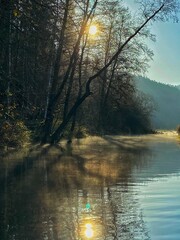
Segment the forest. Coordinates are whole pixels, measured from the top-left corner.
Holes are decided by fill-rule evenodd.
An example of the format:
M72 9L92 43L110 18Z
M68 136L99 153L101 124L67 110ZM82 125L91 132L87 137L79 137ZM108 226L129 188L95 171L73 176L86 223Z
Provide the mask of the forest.
M176 86L165 84L150 80L150 79L144 77L140 77L140 76L135 79L134 79L136 86L139 91L141 91L146 94L147 97L147 94L153 103L154 101L154 112L152 113L151 120L152 125L154 129L158 129L171 130L176 129L179 124L180 120L180 112L179 105L177 104L180 100L180 90L178 86Z
M70 143L73 136L82 137L85 133L94 134L147 133L151 131L151 116L155 106L148 97L136 89L134 83L134 75L145 73L148 68L148 63L153 57L153 53L146 43L147 39L155 40L155 36L151 32L151 23L156 24L157 21L166 21L170 20L177 21L177 13L179 6L179 1L171 0L150 0L136 1L138 8L136 14L132 13L123 1L107 0L9 0L0 0L0 127L1 145L20 146L31 140L43 143L56 143L65 137Z

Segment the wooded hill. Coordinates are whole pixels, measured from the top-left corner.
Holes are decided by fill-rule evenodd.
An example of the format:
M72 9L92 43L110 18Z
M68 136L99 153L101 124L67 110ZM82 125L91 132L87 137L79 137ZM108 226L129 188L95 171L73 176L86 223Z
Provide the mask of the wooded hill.
M136 79L135 77L135 82L138 89L139 90L152 97L153 100L155 105L156 111L155 110L152 116L152 123L155 129L176 129L177 125L179 125L180 123L180 90L178 87L161 83L156 82L144 77L137 77Z
M176 88L178 88L180 91L180 85L177 85Z

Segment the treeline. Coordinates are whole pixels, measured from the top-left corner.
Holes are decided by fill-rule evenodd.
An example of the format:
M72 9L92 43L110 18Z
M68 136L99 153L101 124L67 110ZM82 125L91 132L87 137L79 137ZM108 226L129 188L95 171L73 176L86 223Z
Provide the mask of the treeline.
M94 133L115 133L124 132L133 133L145 132L150 129L149 115L151 111L151 105L145 97L135 91L132 75L146 70L148 61L152 57L152 53L143 42L147 38L155 38L148 30L148 22L152 19L164 20L177 9L176 1L146 1L146 7L140 0L141 15L133 16L122 1L108 0L77 0L29 0L25 1L15 0L0 0L0 6L0 120L1 128L0 133L3 140L11 142L10 133L15 132L16 137L22 131L25 137L29 138L29 134L24 134L29 129L34 133L37 139L44 143L49 142L53 143L58 142L65 134L70 141L76 129L76 135L81 135L81 128L85 128ZM89 31L92 25L97 29L97 33Z
M153 114L151 118L153 127L157 129L174 129L179 125L180 119L180 109L178 104L176 104L180 102L180 91L178 87L161 83L156 82L144 77L138 77L135 80L136 85L138 90L139 90L152 97L154 102L154 105L156 110Z

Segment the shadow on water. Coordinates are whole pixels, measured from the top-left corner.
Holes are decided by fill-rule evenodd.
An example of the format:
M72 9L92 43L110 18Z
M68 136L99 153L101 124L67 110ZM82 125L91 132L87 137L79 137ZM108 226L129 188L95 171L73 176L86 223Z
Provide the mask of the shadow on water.
M93 239L150 239L143 219L143 215L133 192L132 185L130 184L133 180L131 175L133 168L140 168L149 163L148 156L151 158L151 152L146 145L139 141L134 142L126 141L107 136L103 139L100 139L87 141L83 140L78 144L75 143L66 145L63 152L61 146L48 146L32 148L24 153L20 152L12 155L6 155L0 162L0 181L1 187L0 194L0 239L26 240L37 239L50 239L54 240L59 239L69 240L76 239L87 239L85 235L85 224L90 223L93 227Z
M21 161L16 163L16 160L13 165L11 161L11 163L10 169L7 163L7 166L6 164L7 157L8 158L13 158L13 154L8 155L8 153L4 155L5 157L5 169L4 176L0 176L0 187L1 191L4 185L4 184L10 182L16 178L18 178L20 175L21 177L25 174L32 169L35 162L46 154L47 154L49 149L50 149L50 146L40 149L40 151L34 155L33 152L38 150L41 147L37 146L36 147L29 149L26 154L27 156L22 159ZM2 165L1 168L3 168ZM31 155L32 153L32 157Z

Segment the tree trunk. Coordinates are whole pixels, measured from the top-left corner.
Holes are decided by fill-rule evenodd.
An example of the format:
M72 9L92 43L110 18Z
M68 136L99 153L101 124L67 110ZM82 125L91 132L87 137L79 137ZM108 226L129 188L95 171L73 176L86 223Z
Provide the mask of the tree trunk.
M100 76L116 59L120 54L126 45L143 29L145 25L159 13L164 6L164 4L162 4L161 7L148 18L146 20L130 37L128 37L126 41L121 45L117 51L112 57L106 65L102 68L95 74L88 79L86 83L86 90L82 97L76 100L76 101L70 110L66 117L63 121L59 126L56 131L52 134L51 139L51 143L56 143L60 140L64 129L67 125L71 119L74 114L76 114L77 109L80 107L80 106L86 99L91 93L90 90L90 86L93 80Z

